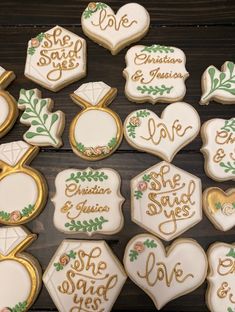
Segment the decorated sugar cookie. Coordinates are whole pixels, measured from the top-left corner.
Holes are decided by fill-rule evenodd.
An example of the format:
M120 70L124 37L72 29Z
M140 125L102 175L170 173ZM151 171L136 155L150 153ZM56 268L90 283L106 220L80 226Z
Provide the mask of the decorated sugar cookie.
M138 175L131 180L131 211L132 221L136 223L153 234L167 241L171 240L178 236L202 220L202 216L201 197L202 197L201 182L199 178L167 162L163 161L148 169Z
M65 119L64 113L61 111L51 112L53 106L53 102L50 98L45 99L41 98L41 93L38 89L34 89L28 90L21 89L19 98L18 103L19 108L24 111L20 119L21 123L30 126L29 130L24 134L24 140L31 144L39 146L47 146L60 147L62 144L61 136L64 129Z
M90 235L97 233L108 234L113 234L120 231L123 225L123 217L121 207L124 200L120 193L120 177L116 171L104 168L96 170L89 168L85 169L86 170L72 169L64 170L58 174L55 181L56 189L56 193L52 200L55 206L54 223L57 229L68 234L79 233L86 233Z
M212 65L207 68L203 74L201 82L202 88L202 94L200 102L201 105L208 105L210 101L214 100L219 103L226 104L235 104L235 64L230 61L226 61L221 68L221 71Z
M0 311L5 312L25 312L31 307L39 292L41 287L41 269L36 259L31 255L23 251L36 239L36 235L31 233L23 227L17 226L15 227L0 227L0 274L1 278L0 295Z
M90 2L82 15L81 22L83 31L87 36L97 43L110 50L113 55L117 54L121 50L126 46L141 39L148 31L150 22L150 18L146 9L142 6L136 3L130 3L123 6L118 10L116 14L114 12L107 4L99 2Z
M17 141L0 145L0 220L0 224L13 225L19 225L28 222L37 216L41 211L43 209L46 202L47 194L47 188L45 180L39 172L33 168L28 166L28 165L38 152L38 147L33 147L23 141Z
M234 244L227 244L222 242L220 243L216 243L210 246L208 250L209 272L207 279L208 281L208 287L206 295L206 301L209 308L211 312L234 312L235 308L235 281L234 277L235 273L234 271L235 261L235 248Z
M205 165L204 165L206 173L209 177L217 181L235 180L235 119L234 117L228 120L222 119L212 119L204 123L201 129L201 133L203 142L203 146L201 150L204 155L205 159Z
M190 142L196 137L200 130L200 118L196 110L191 105L182 102L174 103L166 107L160 119L154 112L145 109L132 112L126 119L124 125L124 135L129 144L139 150L142 150L158 156L170 162L179 150Z
M71 96L72 100L84 109L74 118L70 127L70 143L75 154L76 154L82 158L89 160L99 160L109 156L111 154L117 149L121 142L123 135L122 123L118 115L107 107L115 97L117 93L117 89L109 87L109 86L102 82L92 82L81 85Z
M18 113L16 102L12 95L6 91L4 89L15 79L15 75L13 71L7 71L3 68L0 65L0 138L4 136L12 127L17 119Z
M60 26L56 26L44 33L39 33L36 37L31 39L28 43L26 64L25 67L25 76L31 80L48 89L55 92L58 91L69 84L82 78L86 75L86 41L77 35Z
M69 240L64 240L56 252L43 276L43 281L59 312L76 311L99 311L106 312L111 311L113 305L117 298L126 279L126 274L122 266L118 260L113 254L108 245L103 241Z
M126 67L123 72L125 79L126 77L125 93L128 99L137 103L148 102L154 104L158 102L169 103L180 101L184 98L186 91L185 81L189 75L185 68L186 58L183 51L175 47L170 47L154 44L149 46L138 45L130 48L127 52L125 57L126 63Z
M235 188L231 189L225 192L219 188L215 187L212 187L205 190L203 194L203 207L206 214L210 220L214 225L217 229L224 231L230 230L231 228L235 226Z
M181 296L193 291L203 283L206 277L208 264L205 252L197 242L191 239L177 239L166 251L160 240L149 234L142 234L132 238L127 245L124 256L124 265L127 273L131 280L136 284L150 296L158 310L159 310L170 301Z

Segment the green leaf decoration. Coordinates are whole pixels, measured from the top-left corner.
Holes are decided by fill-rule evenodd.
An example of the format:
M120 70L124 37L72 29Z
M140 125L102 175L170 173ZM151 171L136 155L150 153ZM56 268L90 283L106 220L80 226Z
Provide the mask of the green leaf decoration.
M225 124L224 125L221 129L222 130L224 130L228 132L235 132L235 118L231 118L230 120L225 120Z
M231 248L229 252L226 256L229 257L235 258L235 252L234 248Z
M222 204L219 202L215 203L216 210L217 209L221 209L222 208Z
M38 43L38 47L43 40L45 36L45 34L43 33L41 33L37 35L34 39L37 39L39 44ZM30 55L34 55L35 52L37 47L31 46L30 46L27 51L28 54Z
M166 53L173 53L174 51L175 50L171 47L159 45L154 44L154 45L149 46L145 46L141 51L142 52L147 52L151 53L152 52L157 53L155 52Z
M76 257L76 253L75 252L71 250L68 255L70 259L75 259Z
M98 9L99 10L106 8L107 6L106 4L101 2L97 2L96 5L96 6L95 10L93 10L89 9L89 5L83 13L83 17L86 19L90 18L94 12L95 13Z
M210 79L210 83L209 85L205 87L206 91L202 96L201 100L203 104L207 104L212 97L213 99L214 92L219 90L227 92L227 93L235 96L235 64L232 62L226 62L225 64L225 68L223 72L216 70L214 66L210 66L206 71L208 72Z
M136 137L136 133L135 133L137 125L131 123L131 120L130 120L126 127L127 129L127 130L129 137L134 138ZM130 119L134 117L140 118L144 118L150 115L150 112L149 112L145 110L140 110L136 112L136 115L132 115L130 118Z
M54 267L56 268L56 271L60 271L63 270L64 266L68 264L69 260L74 259L76 259L77 253L72 250L67 254L63 255L63 257L66 257L67 262L60 262L54 263Z
M148 248L156 248L157 246L157 244L153 241L155 240L151 240L147 239L144 243L144 245Z
M109 141L108 146L111 150L112 149L117 145L117 140L115 137L113 138Z
M64 123L60 121L63 117L62 113L58 111L53 113L48 111L49 103L50 99L43 99L39 98L34 90L26 90L22 89L20 92L20 97L18 101L18 107L23 110L25 110L21 117L21 121L23 124L30 125L29 130L25 133L24 137L28 143L35 143L35 137L37 137L37 142L41 143L45 146L52 146L57 147L61 144L61 139L57 135L61 130ZM61 116L61 118L58 117Z
M34 54L36 50L34 47L29 47L27 53L30 55L34 55Z
M22 312L26 311L27 303L27 301L23 301L25 302L21 302L17 304L12 308L9 308L11 312Z
M108 175L101 171L95 171L89 170L91 171L79 171L75 173L71 173L70 177L66 180L66 182L71 181L73 181L77 183L86 181L90 182L92 181L96 181L103 182L104 180L108 180Z
M133 262L135 260L137 260L138 256L138 252L134 250L130 250L129 257L130 257L130 261Z
M137 111L136 116L140 118L144 118L150 115L150 112L149 112L145 110L139 110L141 111Z
M148 182L150 182L151 178L151 175L147 174L146 173L143 177L143 181Z
M234 160L233 164L229 161L225 162L227 163L222 162L218 164L223 168L226 173L228 173L235 174L235 162Z
M136 137L135 130L136 126L133 125L129 123L127 126L127 129L129 137L134 138Z
M235 310L234 310L230 307L228 307L227 312L235 312Z
M54 267L56 268L56 271L60 271L64 269L62 268L64 268L62 264L58 263L54 263Z
M137 200L142 198L143 194L144 193L138 190L136 191L134 191L134 196Z
M30 216L33 212L35 208L35 205L31 205L31 204L29 205L22 210L21 215L22 217L26 217Z
M77 143L77 148L80 152L84 152L85 150L85 146L81 143Z
M9 221L10 217L10 213L8 213L4 211L0 211L0 219L4 221Z
M65 223L65 227L69 229L70 231L83 232L93 232L98 230L102 230L104 222L105 223L109 221L103 218L105 217L100 216L98 219L98 217L93 220L94 219L91 219L87 221L77 221L73 220L69 223Z
M173 88L173 86L169 87L164 86L166 85L156 86L147 86L143 85L145 86L137 86L137 90L141 92L141 94L143 94L147 93L149 96L150 94L155 95L159 94L160 96L165 94L169 94Z

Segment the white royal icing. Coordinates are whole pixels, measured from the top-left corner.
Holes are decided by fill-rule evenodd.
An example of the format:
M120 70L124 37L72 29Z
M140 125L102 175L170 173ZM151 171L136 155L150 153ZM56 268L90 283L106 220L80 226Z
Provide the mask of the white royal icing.
M203 152L205 159L205 169L208 176L217 181L235 180L235 143L234 145L235 138L235 117L228 120L224 119L212 119L203 124L201 132L202 132L203 146L201 150Z
M139 45L132 47L127 51L125 59L126 61L126 67L123 72L126 79L125 92L127 97L132 101L139 102L143 102L147 101L153 104L157 102L172 102L182 100L186 92L185 80L189 75L185 68L186 58L183 51L175 47L168 47L155 44L153 46L147 46Z
M208 253L208 258L210 271L207 279L209 284L207 294L207 303L209 308L211 312L233 312L235 309L235 281L234 277L235 253L235 249L234 245L230 245L225 243L215 243L209 248Z
M208 105L211 100L213 100L219 103L226 104L235 104L235 64L230 61L226 61L221 68L221 71L217 69L217 68L213 66L209 66L205 71L202 76L202 82L201 80L202 88L202 94L200 102L201 105Z
M141 173L131 180L131 195L132 221L139 225L160 238L168 241L173 239L181 234L191 227L198 223L202 219L201 188L201 182L199 178L169 163L163 161Z
M86 43L84 39L60 26L55 26L55 27L45 32L40 34L36 37L31 39L28 43L27 56L25 68L25 74L28 78L53 91L57 91L62 88L62 87L82 78L86 72Z
M136 3L130 3L123 6L118 10L116 14L113 11L109 6L103 3L98 2L93 4L97 7L93 11L90 8L90 3L82 15L81 22L84 33L89 37L98 43L103 45L110 50L114 55L118 52L124 47L130 43L137 41L144 36L147 31L149 27L150 22L150 18L148 13L146 9L142 6Z
M11 166L15 166L24 155L30 148L30 145L23 141L16 141L12 142L3 144L0 145L0 160L6 163Z
M0 65L0 76L6 72L6 70L2 67Z
M52 200L55 206L54 223L57 229L63 232L71 234L81 232L91 235L95 233L112 234L120 231L123 224L123 216L121 211L121 207L124 200L120 193L120 177L117 172L111 169L107 169L103 168L95 170L88 168L84 170L72 169L64 170L58 174L55 181L56 189L56 193Z
M124 133L125 137L129 143L138 149L157 155L167 161L171 161L175 155L179 150L190 142L196 137L200 130L200 118L197 112L193 107L186 103L178 102L179 103L174 103L166 107L160 119L154 112L145 109L132 112L126 119L124 125Z
M126 279L126 275L119 261L112 253L108 246L104 241L64 240L53 257L43 277L43 281L51 296L57 308L60 312L64 312L76 310L87 311L94 311L94 310L106 312L111 311L113 305L118 296L121 289ZM81 285L80 289L75 285ZM73 284L75 287L71 288Z
M190 239L180 239L175 241L166 251L160 240L153 236L148 234L142 234L134 237L127 245L124 256L124 265L127 273L131 280L144 290L151 298L154 302L155 306L159 310L170 301L181 296L193 291L201 285L205 279L207 271L207 259L204 251L197 242Z

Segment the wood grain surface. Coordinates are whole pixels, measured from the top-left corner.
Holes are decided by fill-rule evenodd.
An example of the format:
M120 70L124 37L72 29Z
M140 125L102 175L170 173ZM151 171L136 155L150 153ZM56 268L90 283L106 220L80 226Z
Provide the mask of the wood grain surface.
M54 180L59 171L72 167L77 168L85 168L89 166L96 168L109 167L118 171L122 179L122 193L126 200L123 207L125 219L125 226L120 233L110 236L95 235L92 239L105 239L118 257L122 260L125 246L129 239L136 234L146 232L130 221L130 179L149 167L161 161L158 157L135 151L124 139L118 150L109 158L94 163L82 160L72 153L68 139L69 124L74 116L80 111L79 107L72 102L69 96L83 82L103 80L111 86L118 88L118 96L109 107L118 113L123 121L128 114L137 108L148 108L160 115L166 105L137 104L131 103L124 96L124 87L125 81L122 75L125 64L124 58L127 48L120 52L117 56L113 56L106 50L87 39L88 49L88 72L87 77L65 88L57 93L53 93L40 87L43 97L51 97L54 101L54 108L63 110L66 115L66 125L63 137L64 145L61 149L43 148L31 165L41 171L46 178L49 188L49 196L47 205L39 217L26 225L31 231L38 234L38 240L28 249L40 262L44 271L48 263L61 241L65 238L88 238L84 235L65 235L58 232L53 225L53 214L54 208L50 200L55 191ZM217 0L179 0L151 1L138 1L149 10L151 17L151 27L147 36L141 40L142 44L151 44L156 43L175 46L182 49L186 53L187 61L186 67L191 76L187 79L187 93L184 100L194 106L199 113L202 122L216 117L229 118L235 115L235 105L222 105L211 102L209 106L202 106L198 104L201 92L200 87L200 78L206 67L212 64L219 67L227 60L235 61L235 41L234 36L235 24L235 1ZM24 67L28 40L35 35L58 24L84 37L80 25L81 14L88 2L76 0L64 0L51 1L47 0L33 1L1 0L0 7L0 65L9 70L16 72L17 78L8 89L17 99L21 88L30 89L38 86L24 77ZM223 189L234 187L234 183L230 182L217 183L208 178L203 170L204 160L200 152L201 140L199 135L195 140L180 151L173 160L173 164L202 178L203 189L210 186L217 186ZM112 311L132 311L147 312L156 310L152 302L146 294L128 279ZM235 229L224 233L215 229L205 216L201 222L181 236L196 239L206 250L210 244L216 241L235 242ZM162 311L181 312L203 312L208 311L205 304L206 282L194 292L170 302ZM56 309L44 286L31 311L52 311ZM3 143L21 139L27 128L17 121L10 133L0 140ZM128 1L109 1L115 10Z

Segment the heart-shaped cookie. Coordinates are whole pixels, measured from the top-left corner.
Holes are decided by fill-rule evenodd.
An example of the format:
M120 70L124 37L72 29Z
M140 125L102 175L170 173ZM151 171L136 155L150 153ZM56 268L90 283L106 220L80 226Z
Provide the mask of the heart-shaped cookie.
M141 234L143 235L138 235L131 239L126 248L124 256L124 265L127 273L131 280L144 290L152 299L157 309L161 309L165 304L174 299L193 291L203 283L206 277L208 264L205 252L197 242L191 239L178 239L165 251L164 247L160 240L153 236L148 234Z
M171 161L179 150L193 140L198 134L200 130L200 118L196 110L189 104L182 102L177 102L167 106L163 112L160 119L154 112L145 109L132 112L126 119L124 125L124 135L129 144L136 148L136 149L145 151L158 156L169 162Z
M117 54L121 49L128 45L141 39L148 31L150 22L150 18L146 9L142 6L136 3L130 3L123 6L118 10L116 14L113 11L109 6L104 3L98 2L90 2L82 15L81 22L83 31L89 38L101 45L110 50L113 55Z
M224 231L230 230L231 228L235 226L235 188L228 190L225 192L219 188L215 187L212 187L205 190L203 194L203 208L207 216L217 229Z

